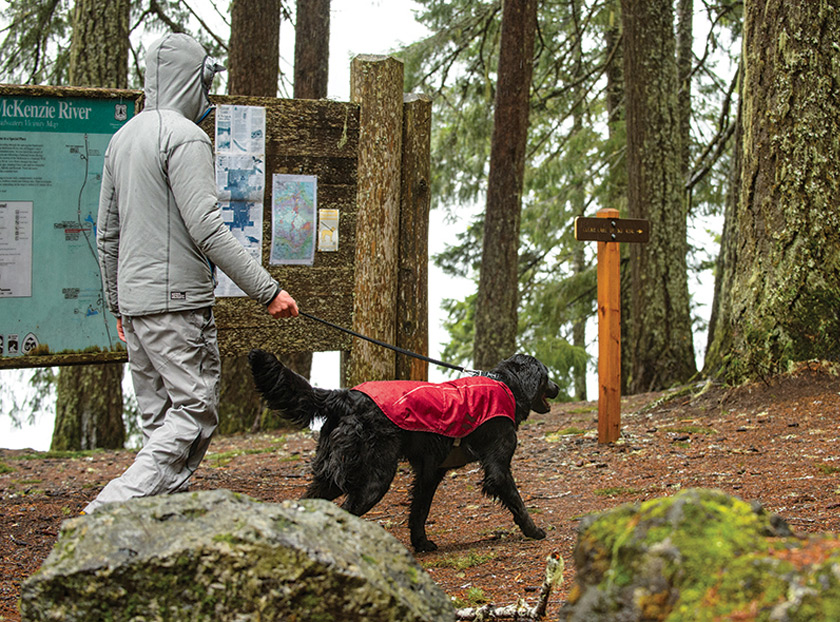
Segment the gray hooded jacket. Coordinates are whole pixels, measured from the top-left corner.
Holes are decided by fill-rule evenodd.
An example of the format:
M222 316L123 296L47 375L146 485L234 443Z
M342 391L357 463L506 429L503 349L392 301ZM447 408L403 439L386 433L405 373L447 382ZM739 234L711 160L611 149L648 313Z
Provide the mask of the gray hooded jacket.
M99 261L109 309L116 315L135 316L205 307L214 304L213 264L220 267L244 292L261 303L268 305L280 289L276 281L247 253L224 224L215 191L214 163L210 138L195 124L210 107L203 78L212 80L213 68L204 69L208 58L203 47L188 35L168 34L152 44L147 53L144 110L129 121L112 137L105 155L97 227Z

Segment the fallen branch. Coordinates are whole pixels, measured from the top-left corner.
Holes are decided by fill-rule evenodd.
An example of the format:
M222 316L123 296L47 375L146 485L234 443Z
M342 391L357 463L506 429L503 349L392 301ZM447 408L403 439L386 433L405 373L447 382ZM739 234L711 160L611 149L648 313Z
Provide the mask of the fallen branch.
M546 576L543 582L537 602L535 606L529 607L521 598L517 604L498 607L494 607L489 604L478 607L463 608L456 611L456 620L461 620L479 622L510 619L525 621L537 621L542 619L545 615L550 594L553 588L562 581L564 572L564 562L561 556L556 552L548 555L546 567Z

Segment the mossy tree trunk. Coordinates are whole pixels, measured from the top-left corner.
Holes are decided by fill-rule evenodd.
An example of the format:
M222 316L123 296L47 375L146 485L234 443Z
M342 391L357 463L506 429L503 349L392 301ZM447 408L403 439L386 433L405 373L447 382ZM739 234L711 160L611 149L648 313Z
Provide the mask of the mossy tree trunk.
M632 296L631 324L628 328L629 336L624 352L630 363L628 389L632 393L660 389L689 379L696 371L693 348L687 279L686 205L681 162L682 144L678 110L678 79L673 4L671 0L622 0L622 21L624 28L624 46L628 160L628 209L630 217L649 219L651 228L649 244L630 244Z
M122 418L123 408L122 384L123 364L110 364L63 367L58 373L56 419L51 446L54 450L71 450L101 448L121 448L125 441L125 430ZM95 0L76 0L73 16L69 75L71 84L77 86L124 88L127 84L130 0L102 2Z
M529 117L530 89L532 77L537 4L535 0L507 0L503 5L493 131L492 136L482 254L475 318L474 363L477 368L490 369L501 360L515 353L518 317L518 254L521 204Z
M784 370L790 362L812 359L840 360L840 211L835 204L840 193L840 60L836 34L840 28L840 0L753 0L745 2L743 106L742 116L743 146L740 196L729 233L736 238L727 257L714 337L707 355L707 370L732 382L763 377Z

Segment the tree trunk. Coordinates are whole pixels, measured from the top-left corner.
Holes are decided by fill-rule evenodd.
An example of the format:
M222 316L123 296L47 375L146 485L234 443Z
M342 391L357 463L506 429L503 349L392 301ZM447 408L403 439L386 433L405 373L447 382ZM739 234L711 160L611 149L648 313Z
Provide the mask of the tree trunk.
M536 0L507 0L503 5L497 88L496 94L482 255L475 319L474 365L478 368L488 369L516 351L518 287L518 252L521 202L528 128L530 92L536 24Z
M123 364L107 364L64 367L59 370L57 386L56 418L51 447L57 450L71 449L120 448L125 444L125 430L122 418L123 408L122 382ZM93 0L77 0L74 8L69 73L71 83L76 86L123 88L127 85L130 0L114 0L106 3Z
M626 348L630 355L629 392L641 392L664 388L687 380L697 371L694 359L686 265L686 210L681 161L682 146L678 112L678 86L672 0L622 0L624 43L628 160L628 210L631 217L649 219L651 228L650 243L631 245L632 316L631 339Z
M230 95L242 95L272 97L277 95L279 64L279 36L282 6L280 0L233 0L231 7L231 32L228 65L229 78L228 91ZM222 356L221 369L219 415L219 434L230 434L274 427L268 423L275 420L265 419L262 403L254 388L250 367L246 356ZM296 363L290 363L291 367L298 371ZM287 354L283 361L289 363Z
M295 39L294 84L294 98L316 99L327 98L329 67L330 13L330 0L297 0Z
M327 97L329 67L330 0L298 0L296 7L294 78L294 97L305 99L321 99ZM310 379L313 355L310 351L284 355L281 359L290 367L306 378Z
M229 78L228 87L229 94L276 97L279 71L279 38L281 14L281 0L233 0L231 7L231 33L229 50L228 71Z
M743 128L742 121L743 99L743 79L740 82L735 134L733 138L733 151L728 180L729 185L726 197L723 228L715 270L716 277L707 338L706 353L704 359L704 375L715 376L720 363L720 356L716 349L721 347L723 341L718 342L716 338L718 325L726 325L729 320L727 316L730 310L730 305L724 303L730 298L737 250L738 238L734 229L737 223L739 203L743 145ZM743 75L743 63L739 69Z
M581 0L573 0L570 4L574 26L573 36L574 40L572 51L574 68L573 75L578 85L575 89L574 99L577 103L573 110L573 135L579 134L584 125L584 104L585 93L584 82L581 78L583 73L583 52L582 48L583 30L581 26ZM575 306L572 328L573 345L585 351L586 347L586 323L591 305L590 300L580 300ZM572 371L574 387L574 398L578 401L586 401L587 397L586 379L587 375L587 361L573 366ZM582 183L578 183L572 196L573 211L576 216L583 217L586 206L585 190ZM573 270L576 275L581 274L587 269L584 244L576 244L572 261Z
M70 52L69 77L70 84L74 86L82 86L116 88L127 88L128 64L128 40L129 34L130 0L112 0L108 2L98 2L90 0L76 0L73 16Z
M122 418L123 402L121 387L123 372L123 364L104 364L62 368L58 375L57 390L56 420L51 443L51 450L86 450L98 448L122 448L125 442L125 430Z
M678 0L677 19L677 68L679 80L678 102L680 134L682 146L680 158L683 178L687 180L690 169L691 151L691 137L690 132L692 107L691 102L691 73L693 65L693 0Z
M837 62L836 35L840 26L840 0L810 1L745 1L744 47L743 146L740 200L730 234L737 237L725 267L724 283L732 283L720 300L720 311L707 367L732 382L763 377L786 369L789 363L809 359L840 360L840 214L835 203L840 191L840 176L837 171L840 154L840 83L835 79Z

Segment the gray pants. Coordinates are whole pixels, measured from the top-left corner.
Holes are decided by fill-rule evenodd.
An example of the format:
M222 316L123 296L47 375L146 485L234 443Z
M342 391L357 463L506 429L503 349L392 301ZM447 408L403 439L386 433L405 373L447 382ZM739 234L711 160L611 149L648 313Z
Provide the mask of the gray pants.
M133 464L119 477L111 481L85 509L88 514L106 503L172 492L183 486L202 460L218 423L218 406L220 367L216 328L211 308L123 318L130 368L141 418L144 446L138 453Z

